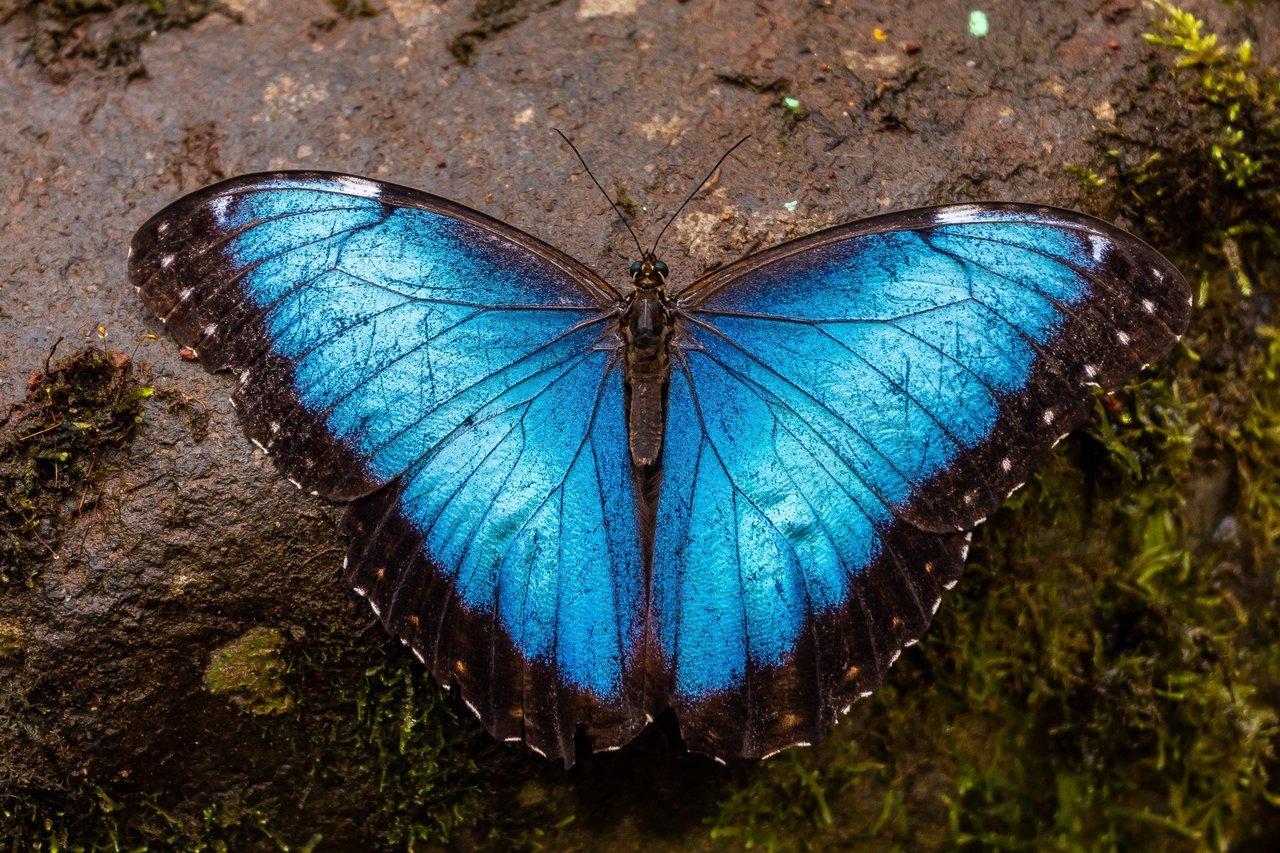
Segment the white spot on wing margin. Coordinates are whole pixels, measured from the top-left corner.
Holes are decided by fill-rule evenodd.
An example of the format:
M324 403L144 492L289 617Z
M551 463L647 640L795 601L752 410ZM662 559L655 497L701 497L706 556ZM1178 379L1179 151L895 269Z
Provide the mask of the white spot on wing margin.
M1095 262L1100 263L1105 259L1106 252L1109 247L1109 242L1099 235L1095 234L1091 234L1087 237L1090 248L1090 253L1092 258Z
M373 199L380 199L382 190L380 186L374 182L361 177L348 175L337 178L336 182L341 191L350 195Z
M950 205L934 212L933 221L935 225L964 224L991 218L991 211L979 205Z

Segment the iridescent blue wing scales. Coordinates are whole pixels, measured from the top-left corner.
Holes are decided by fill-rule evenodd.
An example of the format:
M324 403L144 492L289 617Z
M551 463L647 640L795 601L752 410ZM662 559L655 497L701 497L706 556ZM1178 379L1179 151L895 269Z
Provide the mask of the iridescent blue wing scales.
M343 527L353 535L346 571L390 631L407 643L443 684L454 684L494 735L573 761L575 726L585 722L600 747L624 743L646 722L632 648L643 627L642 557L627 459L622 383L613 318L618 294L578 263L523 233L460 206L407 188L326 173L277 173L234 179L187 196L148 221L134 239L129 272L147 304L210 370L235 369L242 377L232 399L246 431L297 485L335 500L352 500Z
M945 589L961 575L970 530L1000 505L1061 437L1088 416L1094 385L1111 391L1171 348L1189 319L1189 290L1165 258L1118 229L1083 215L1022 205L973 205L923 210L871 219L812 235L713 273L680 295L681 330L672 378L654 556L652 628L665 654L668 692L691 747L715 754L759 755L817 739L853 700L876 687L902 647L922 637Z

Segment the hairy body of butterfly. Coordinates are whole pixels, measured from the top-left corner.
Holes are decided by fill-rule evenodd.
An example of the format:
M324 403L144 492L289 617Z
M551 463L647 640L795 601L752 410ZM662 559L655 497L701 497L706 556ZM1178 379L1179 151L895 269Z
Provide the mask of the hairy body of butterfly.
M572 763L580 730L597 749L618 748L666 708L675 708L688 747L717 756L758 756L818 739L851 703L877 687L903 647L922 637L942 595L961 575L971 530L1021 484L1059 438L1088 417L1095 388L1113 390L1170 349L1189 321L1190 289L1169 262L1134 237L1092 217L1026 204L957 205L897 213L832 228L746 258L684 287L668 289L666 267L649 255L636 262L629 288L617 288L569 257L514 228L436 196L380 182L328 173L276 173L235 178L180 199L143 225L132 243L130 275L146 303L207 368L240 373L232 402L247 433L294 483L333 500L348 501L346 574L382 620L446 686L454 686L492 733Z
M639 470L658 464L665 422L665 406L670 367L669 348L673 332L673 315L665 293L666 264L649 257L632 265L633 291L628 297L620 318L620 331L625 347L624 354L629 443L632 462Z

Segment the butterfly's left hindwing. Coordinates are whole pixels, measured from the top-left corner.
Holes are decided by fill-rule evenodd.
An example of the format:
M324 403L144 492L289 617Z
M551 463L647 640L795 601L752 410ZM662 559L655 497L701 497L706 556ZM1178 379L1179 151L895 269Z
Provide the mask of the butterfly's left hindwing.
M668 687L691 744L707 752L758 755L814 739L858 696L875 687L902 647L921 637L945 588L961 574L970 529L997 508L1063 435L1084 421L1093 399L1091 385L1111 390L1169 351L1189 319L1189 290L1167 260L1125 232L1086 216L1021 205L972 205L895 214L832 229L744 260L697 283L679 298L683 327L673 375L654 561L654 629L667 659Z
M332 499L355 499L344 525L354 536L347 572L393 633L405 641L445 684L455 683L492 732L572 762L575 724L585 721L601 745L621 744L645 724L629 653L643 619L641 555L626 448L622 382L611 324L615 293L576 262L508 226L427 194L362 179L321 173L280 173L234 179L185 197L150 220L135 237L129 270L145 301L207 368L239 370L242 379L233 399L245 430L295 483Z
M627 458L620 369L607 366L612 353L586 348L553 374L503 393L418 460L391 487L351 506L343 528L351 537L351 582L374 603L384 620L446 684L454 680L496 737L523 740L545 753L573 759L575 726L585 722L597 748L621 745L644 726L631 654L640 633L641 571ZM492 625L481 631L457 632L476 621ZM477 612L477 602L489 602L490 612Z

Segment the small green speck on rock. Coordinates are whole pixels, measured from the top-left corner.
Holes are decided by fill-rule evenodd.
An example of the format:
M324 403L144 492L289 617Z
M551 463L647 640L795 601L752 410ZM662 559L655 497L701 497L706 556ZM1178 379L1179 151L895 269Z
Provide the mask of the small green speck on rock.
M972 36L980 38L989 34L989 21L984 11L975 9L969 13L968 24L969 31Z
M280 654L284 641L283 633L279 629L260 626L249 630L239 637L214 650L204 674L204 685L211 694L227 696L231 702L251 714L264 715L283 713L292 707L292 701L286 691L282 678L284 664Z

